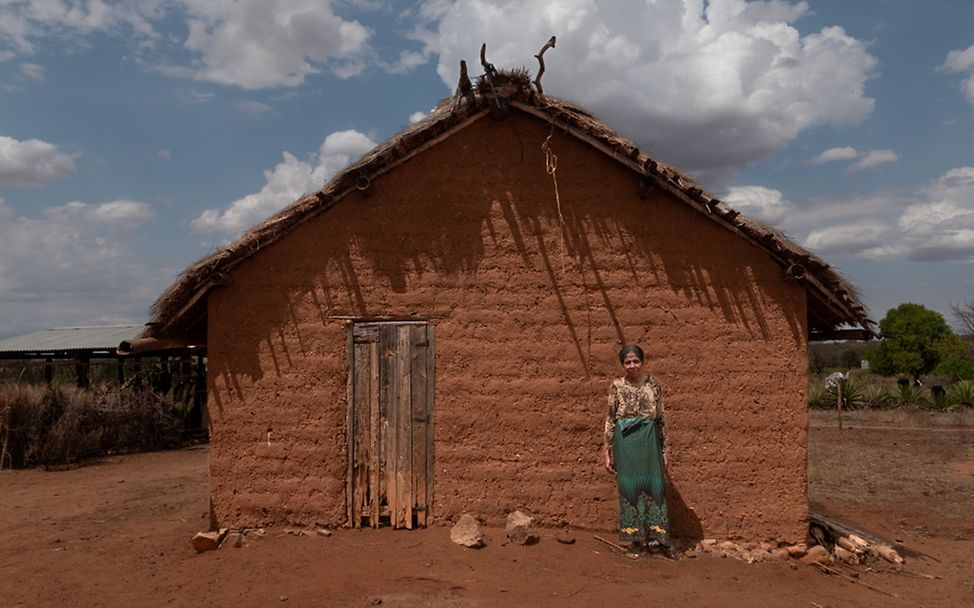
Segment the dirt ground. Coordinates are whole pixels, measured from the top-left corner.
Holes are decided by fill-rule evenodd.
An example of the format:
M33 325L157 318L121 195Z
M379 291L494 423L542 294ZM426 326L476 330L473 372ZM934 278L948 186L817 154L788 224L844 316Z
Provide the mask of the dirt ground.
M65 471L3 471L0 475L0 604L7 607L24 606L432 606L451 607L510 605L583 606L637 602L642 606L974 606L974 428L972 415L910 416L894 413L847 414L840 433L831 414L813 411L809 465L810 492L813 508L894 542L908 558L901 573L884 562L839 570L897 598L809 567L786 562L748 564L738 560L705 555L673 561L658 557L631 562L593 538L590 531L575 530L575 545L558 544L548 529L538 544L525 547L502 543L504 530L492 530L493 543L478 551L452 546L446 526L416 531L337 531L331 536L296 536L269 529L263 539L198 555L191 549L189 538L207 525L207 447L109 458L89 466Z

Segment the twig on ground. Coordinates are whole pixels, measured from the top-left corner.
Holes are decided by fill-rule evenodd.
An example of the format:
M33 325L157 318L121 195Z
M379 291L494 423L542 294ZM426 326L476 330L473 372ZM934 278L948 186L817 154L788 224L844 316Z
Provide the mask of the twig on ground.
M851 577L835 569L820 563L814 564L828 574L833 574L853 583L861 584L867 588L880 593L897 599L901 599L900 597L892 593L879 588L860 580Z
M593 535L594 538L608 545L621 552L625 553L628 550L622 546L607 540L597 535Z

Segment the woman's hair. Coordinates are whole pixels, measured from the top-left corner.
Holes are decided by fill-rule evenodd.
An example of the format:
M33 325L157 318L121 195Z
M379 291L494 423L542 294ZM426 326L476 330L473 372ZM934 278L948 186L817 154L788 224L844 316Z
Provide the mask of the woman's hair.
M625 344L619 352L619 357L620 363L623 363L628 354L635 354L641 362L645 360L645 355L643 350L636 344Z

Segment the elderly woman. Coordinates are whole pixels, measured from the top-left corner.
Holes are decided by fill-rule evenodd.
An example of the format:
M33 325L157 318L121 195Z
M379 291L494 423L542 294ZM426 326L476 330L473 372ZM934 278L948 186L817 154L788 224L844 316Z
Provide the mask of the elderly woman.
M604 455L606 469L616 473L620 497L620 539L631 544L631 550L627 555L634 559L647 550L657 550L670 557L675 555L669 542L667 508L665 497L665 469L668 459L668 448L664 431L663 404L660 385L654 377L647 375L644 369L645 355L639 346L631 344L620 349L619 358L625 370L625 376L614 380L609 390L608 409L604 430Z

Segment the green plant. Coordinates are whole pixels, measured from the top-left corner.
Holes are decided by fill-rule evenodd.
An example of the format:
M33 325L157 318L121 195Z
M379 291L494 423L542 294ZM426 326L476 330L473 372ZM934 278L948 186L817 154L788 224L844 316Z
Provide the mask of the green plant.
M842 407L849 410L860 409L863 405L863 387L860 382L850 377L840 383L840 387L842 395Z
M962 381L954 384L947 392L946 399L949 406L959 406L974 407L974 381Z
M883 338L877 350L870 352L870 367L877 373L884 375L901 374L909 374L914 380L918 380L920 376L931 372L943 359L961 354L964 350L964 345L940 314L921 305L909 303L904 303L889 311L880 322L880 328Z
M888 386L880 384L870 384L864 386L862 392L862 402L865 407L875 409L882 409L892 407L896 402L896 398Z
M933 371L933 375L949 378L953 383L962 380L974 380L974 363L968 360L958 356L951 356L941 361Z
M931 404L930 400L926 397L921 387L917 386L911 382L900 382L897 391L894 395L898 405L920 407L926 407Z
M834 407L835 403L834 397L827 391L823 388L816 388L818 387L809 389L808 402L809 407L813 409L826 409L830 407Z

